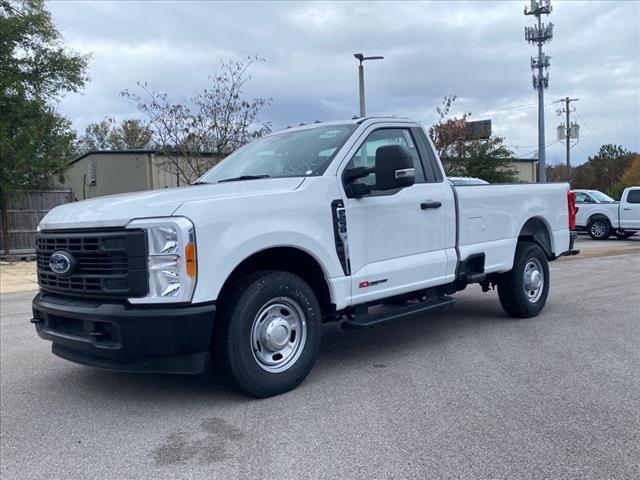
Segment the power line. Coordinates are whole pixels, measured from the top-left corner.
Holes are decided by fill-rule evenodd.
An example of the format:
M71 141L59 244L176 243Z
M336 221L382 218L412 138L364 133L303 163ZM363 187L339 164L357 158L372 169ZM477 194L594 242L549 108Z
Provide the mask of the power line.
M588 124L580 114L579 111L575 110L574 111L581 121L587 128L591 134L595 137L598 142L602 144L601 140L596 133L592 130Z
M545 148L551 146L555 144L560 143L560 140L555 140L544 145ZM536 153L538 150L537 148L536 150L534 150L525 154L523 154L523 158Z

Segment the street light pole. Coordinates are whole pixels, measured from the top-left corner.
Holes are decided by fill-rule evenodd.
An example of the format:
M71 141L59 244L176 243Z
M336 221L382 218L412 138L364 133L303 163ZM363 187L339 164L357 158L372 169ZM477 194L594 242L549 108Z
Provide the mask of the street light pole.
M366 57L361 53L355 53L354 57L359 60L358 72L359 74L359 99L360 117L365 117L365 104L364 81L364 73L363 62L366 60L379 60L385 58L382 56L372 56Z

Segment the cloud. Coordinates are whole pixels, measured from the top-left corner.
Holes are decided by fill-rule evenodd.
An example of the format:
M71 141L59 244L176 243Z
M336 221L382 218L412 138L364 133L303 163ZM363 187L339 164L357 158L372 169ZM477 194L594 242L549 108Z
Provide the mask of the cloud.
M319 2L237 2L72 2L48 2L53 18L71 48L93 54L90 69L91 80L83 95L66 96L59 106L79 129L108 115L124 118L138 116L135 106L117 95L123 88L134 88L137 81L145 81L181 102L198 93L221 60L256 54L268 60L251 68L252 81L247 85L246 95L273 98L273 104L262 113L262 119L272 121L276 129L301 122L351 117L358 109L357 72L353 52L386 56L383 60L365 63L367 113L408 116L429 124L435 120L435 108L446 94L458 94L455 112L473 111L473 118L492 118L495 133L505 136L518 155L533 154L537 140L537 96L531 85L530 58L537 50L524 41L524 26L533 24L518 2ZM572 151L574 162L581 163L603 143L616 143L640 152L640 61L640 2L563 2L555 1L553 14L543 20L555 23L554 38L544 49L552 58L550 87L545 93L547 143L555 141L555 129L561 118L556 117L554 101L567 95L580 98L574 119L582 124L580 142ZM548 147L547 158L552 162L563 162L564 152L561 142Z

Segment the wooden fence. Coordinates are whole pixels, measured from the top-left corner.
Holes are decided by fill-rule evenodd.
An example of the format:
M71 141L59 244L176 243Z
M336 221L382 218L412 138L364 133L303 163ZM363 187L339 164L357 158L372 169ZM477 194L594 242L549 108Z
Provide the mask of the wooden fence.
M0 218L0 229L2 234L0 238L0 252L6 255L13 254L27 254L35 252L35 236L37 225L47 212L54 207L72 201L73 197L71 190L41 190L39 191L12 191L4 192L1 201L2 214Z

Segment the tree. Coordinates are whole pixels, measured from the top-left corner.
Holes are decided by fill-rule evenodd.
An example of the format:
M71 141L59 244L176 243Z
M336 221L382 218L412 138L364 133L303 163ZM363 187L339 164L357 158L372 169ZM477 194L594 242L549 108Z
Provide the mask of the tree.
M75 135L68 120L57 113L54 107L56 101L67 93L80 91L87 80L86 72L88 57L68 50L63 46L62 39L45 8L42 0L26 0L22 1L0 0L0 152L2 164L0 176L0 189L19 188L36 188L49 185L53 177L62 175L72 152L72 142Z
M271 99L258 98L246 99L243 90L246 84L251 78L247 73L248 68L260 59L254 57L250 57L240 61L221 61L219 71L209 77L210 83L201 93L190 99L187 104L174 103L167 94L150 88L146 83L138 83L138 92L123 90L120 95L135 102L138 108L147 118L153 134L153 142L166 154L159 157L159 166L166 171L177 175L182 182L190 183L199 177L221 159L246 143L271 131L270 123L261 122L258 117L259 112L271 103ZM202 156L200 152L212 152L214 156Z
M640 154L635 154L631 162L625 171L621 181L623 188L634 186L640 186Z
M90 151L103 150L130 150L151 148L153 133L149 126L136 119L125 120L119 123L111 117L107 117L99 122L89 124L86 128L84 133L78 140L76 147L79 153L85 153Z
M546 165L546 176L547 182L551 183L556 182L565 182L567 177L567 173L566 166L558 164L560 165ZM572 168L573 175L576 175Z
M471 113L464 113L461 118L450 118L450 111L457 97L454 95L444 96L444 98L441 106L435 107L438 114L438 122L429 128L429 134L448 175L453 176L463 176L466 174L461 153L464 149L467 119L471 117Z
M121 122L119 126L113 133L111 139L111 143L114 149L124 150L127 149L144 149L152 147L152 141L153 133L150 127L137 119L129 119Z
M504 138L493 135L491 138L483 140L475 140L466 142L464 156L464 171L466 176L475 177L480 178L490 183L507 183L517 181L516 173L510 164L513 154L504 144Z
M600 190L614 197L619 196L620 190L619 184L626 170L631 163L634 154L625 149L621 146L612 144L606 144L601 146L596 154L588 158L586 163L573 169L572 180L572 187Z
M496 136L486 139L471 140L467 138L467 120L471 117L471 113L465 113L459 118L450 118L450 111L457 97L452 95L444 97L442 105L436 108L439 118L437 123L429 128L429 132L448 176L468 176L480 178L492 183L505 183L515 181L516 177L515 171L510 167L510 160L514 154L504 145L504 138Z

